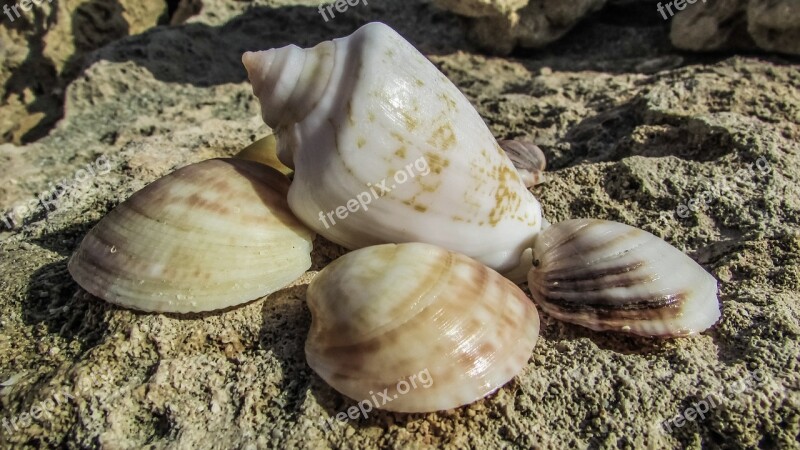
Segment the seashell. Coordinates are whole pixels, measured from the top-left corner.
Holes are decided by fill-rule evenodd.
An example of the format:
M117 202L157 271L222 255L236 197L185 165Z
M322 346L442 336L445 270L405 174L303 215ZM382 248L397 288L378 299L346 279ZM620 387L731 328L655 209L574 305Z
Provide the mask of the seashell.
M293 217L285 199L289 184L288 179L273 169L255 162L235 159L216 159L189 165L152 183L115 208L88 233L69 262L69 273L85 290L112 303L137 310L185 313L221 309L255 299L280 289L304 273L311 266L310 255L314 234Z
M256 96L260 99L263 119L276 133L280 161L296 170L289 193L289 206L301 221L328 239L350 249L385 243L426 242L471 256L497 270L506 272L516 267L524 250L529 248L541 224L540 204L523 184L515 168L468 100L436 67L392 29L381 23L370 23L345 38L325 42L306 50L294 45L242 55Z
M314 371L337 391L353 399L365 401L379 393L388 392L389 403L372 405L383 409L402 412L427 412L450 409L473 402L495 391L520 372L527 363L538 337L539 321L536 307L517 286L494 271L470 258L429 244L409 243L379 245L354 251L338 259L321 271L309 286L306 297L313 318L305 349L308 362ZM414 374L425 373L432 383L404 389L399 382L411 383Z
M553 224L538 236L533 250L534 266L528 274L529 287L534 300L550 315L558 319L587 327L597 331L612 330L647 336L685 336L700 332L714 325L720 317L716 280L698 264L686 255L659 238L645 231L618 222L590 219L576 219Z
M545 155L539 147L532 143L525 141L513 139L515 140L498 140L498 144L506 153L514 165L518 172L522 181L528 188L546 182L546 178L544 172L546 164Z
M271 134L254 142L235 155L235 158L257 162L269 166L287 176L289 176L293 173L292 169L286 166L278 159L277 152L277 144L275 135Z

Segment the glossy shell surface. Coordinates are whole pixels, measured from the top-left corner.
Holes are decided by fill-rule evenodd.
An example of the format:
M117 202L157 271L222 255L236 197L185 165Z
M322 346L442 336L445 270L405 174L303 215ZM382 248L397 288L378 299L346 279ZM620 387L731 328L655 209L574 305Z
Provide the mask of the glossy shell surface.
M314 234L292 215L285 198L290 183L281 173L259 163L235 159L217 159L200 162L180 169L152 183L115 208L88 233L69 262L69 270L74 279L91 294L121 306L146 311L186 313L221 309L255 299L280 289L304 273L311 266L310 255Z
M308 288L307 299L312 315L312 324L306 344L306 354L309 365L336 390L358 401L370 399L378 392L386 391L393 401L377 406L391 411L422 412L450 409L476 401L501 387L525 367L538 337L539 321L535 306L516 285L473 259L427 244L411 243L398 245L390 244L364 248L343 256L321 271ZM416 375L417 386L404 393L401 381L408 381ZM419 381L421 373L430 383Z

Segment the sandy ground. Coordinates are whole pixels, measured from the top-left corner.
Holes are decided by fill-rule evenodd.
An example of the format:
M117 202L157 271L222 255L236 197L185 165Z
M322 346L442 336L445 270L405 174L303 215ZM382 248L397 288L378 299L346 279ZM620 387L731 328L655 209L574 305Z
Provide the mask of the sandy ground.
M160 28L104 46L67 90L63 118L48 136L24 147L0 146L0 204L5 210L37 198L59 195L51 213L18 211L25 220L10 231L0 222L0 310L0 445L4 448L64 447L69 448L433 448L797 448L800 431L800 194L797 183L800 163L800 73L798 61L765 54L695 56L670 49L666 25L631 6L600 12L550 48L500 58L481 55L466 39L462 19L432 8L426 1L385 1L357 7L326 23L313 5L285 6L286 2L208 3L202 14L184 25ZM83 292L69 277L65 263L84 235L107 211L152 180L188 163L232 154L267 133L239 59L241 52L289 44L308 45L347 34L371 19L389 23L427 54L469 97L497 137L529 136L542 146L550 161L549 183L533 189L551 222L580 216L617 220L646 229L685 251L719 279L723 318L716 327L692 339L656 340L593 332L542 316L542 335L524 372L489 398L452 411L411 415L380 412L327 429L321 422L355 404L326 385L306 364L302 349L311 318L303 300L308 281L343 250L318 237L312 270L294 284L270 296L224 312L191 316L138 313L112 306ZM709 201L680 216L677 210L710 189ZM712 403L701 416L687 411L710 399Z

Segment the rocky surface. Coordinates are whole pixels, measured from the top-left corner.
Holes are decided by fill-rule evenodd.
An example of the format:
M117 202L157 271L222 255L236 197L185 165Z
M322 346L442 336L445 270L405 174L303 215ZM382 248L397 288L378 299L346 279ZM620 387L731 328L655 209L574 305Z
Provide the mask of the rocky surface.
M480 47L505 56L517 48L540 48L562 37L578 23L607 4L617 9L638 9L645 17L660 18L671 23L671 41L677 48L694 51L743 50L762 50L800 55L800 3L793 0L721 0L712 2L693 0L672 0L655 3L636 0L585 0L566 2L555 0L435 0L435 4L445 9L471 18L472 38ZM629 16L632 11L618 12L618 16Z
M800 163L800 73L797 61L776 55L690 57L671 50L667 27L628 9L597 15L548 48L513 58L486 57L469 44L461 20L422 1L384 1L355 6L326 24L313 2L291 5L289 1L227 2L205 2L201 13L182 25L160 27L109 44L90 55L87 66L65 89L64 117L48 135L26 146L0 145L0 213L16 206L12 231L0 221L0 387L0 448L133 448L360 448L498 447L585 448L797 448L800 431L800 191L797 180ZM655 340L592 332L542 316L542 336L524 372L489 398L452 411L410 415L378 412L328 428L323 422L355 404L320 381L304 362L303 347L310 317L303 300L308 281L343 250L318 238L311 271L286 289L238 308L210 314L183 316L139 313L114 307L83 292L68 276L65 262L88 229L114 206L147 183L183 165L211 157L231 155L267 133L239 60L242 51L289 44L309 45L350 32L368 20L386 21L421 49L463 90L498 137L526 136L538 143L548 156L549 183L533 188L551 222L573 217L594 217L621 221L653 232L685 251L719 279L723 318L715 328L689 339ZM3 117L22 118L12 109L2 107Z
M528 4L529 0L434 0L435 5L453 12L470 17L483 17L500 16L510 14L524 7Z
M475 18L472 22L471 38L482 48L498 54L509 54L515 47L534 48L542 47L560 38L588 14L598 10L605 4L607 0L582 0L566 2L555 0L527 0L521 1L495 0L474 0L465 2L446 0L437 0L436 5L459 14Z
M40 0L26 8L18 6L19 2L6 2L5 12L0 19L0 107L5 113L0 118L0 142L31 142L45 135L63 113L64 88L80 73L86 54L126 35L137 34L154 26L168 14L166 0L116 0L112 1L82 0L67 3Z
M800 3L790 0L723 0L718 2L702 3L687 6L673 18L671 33L671 40L676 47L693 51L744 50L760 49L791 54L800 54Z
M747 0L724 0L708 4L699 3L678 13L674 17L668 12L664 13L668 18L672 18L671 35L671 40L674 45L679 48L696 51L730 50L736 48L751 50L755 48L755 44L747 32Z
M781 52L789 54L800 55L800 3L788 0L751 0L748 4L747 14L748 32L760 48L768 51Z

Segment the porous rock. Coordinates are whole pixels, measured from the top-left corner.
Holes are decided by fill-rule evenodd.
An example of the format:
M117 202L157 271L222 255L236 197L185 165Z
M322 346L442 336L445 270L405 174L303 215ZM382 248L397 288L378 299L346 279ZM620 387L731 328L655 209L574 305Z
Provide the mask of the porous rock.
M673 18L670 37L673 44L678 48L696 51L749 50L758 49L789 54L800 54L800 3L793 0L722 0L713 2L698 2L688 5Z

